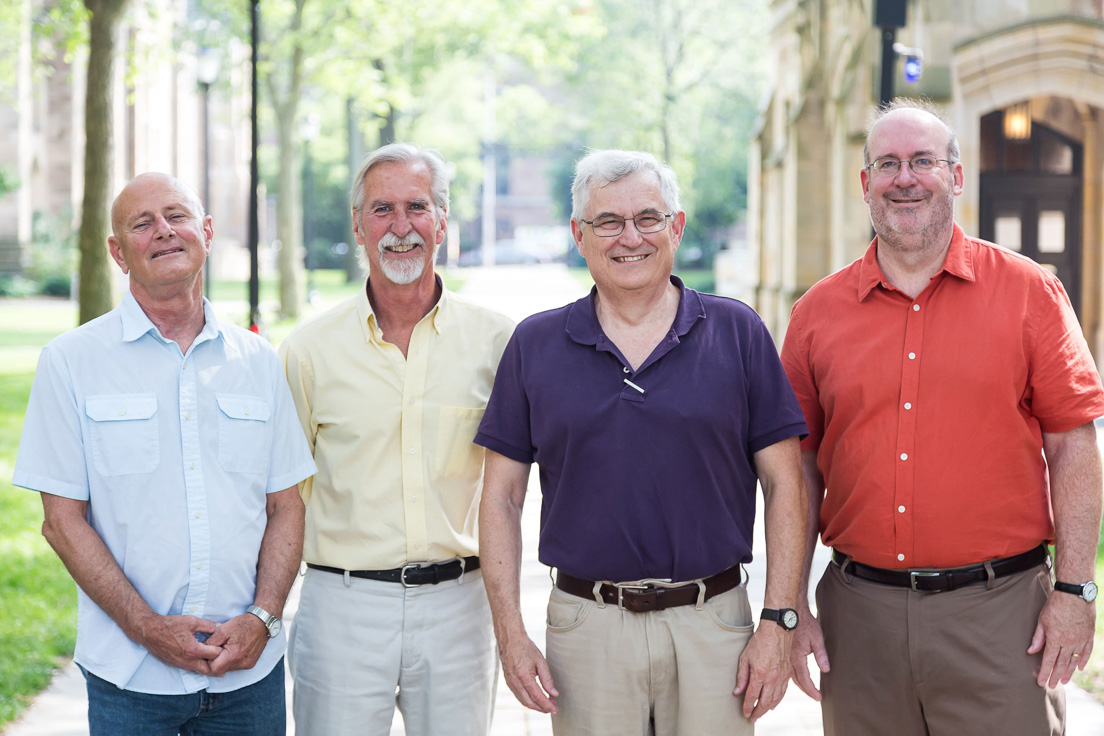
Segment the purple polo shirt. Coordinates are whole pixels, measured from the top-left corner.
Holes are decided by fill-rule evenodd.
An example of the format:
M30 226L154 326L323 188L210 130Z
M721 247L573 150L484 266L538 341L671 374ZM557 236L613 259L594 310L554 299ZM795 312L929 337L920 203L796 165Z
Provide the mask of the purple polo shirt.
M682 295L672 328L639 369L634 372L615 345L603 334L595 310L594 293L568 306L529 317L517 327L501 360L490 399L475 442L518 462L538 464L543 493L539 561L583 579L625 581L654 577L682 581L705 577L751 559L757 480L752 454L789 437L808 434L803 416L766 327L751 308L735 300L700 294L671 276Z

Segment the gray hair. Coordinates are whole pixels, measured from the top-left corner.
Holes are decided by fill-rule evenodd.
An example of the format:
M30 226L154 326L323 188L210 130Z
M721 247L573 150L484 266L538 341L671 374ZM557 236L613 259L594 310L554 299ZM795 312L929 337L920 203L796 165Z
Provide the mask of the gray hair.
M572 190L572 220L579 222L583 216L589 201L591 187L611 184L629 175L642 171L652 171L658 176L660 193L665 205L673 212L680 211L677 177L673 169L659 161L650 153L609 149L591 151L577 162Z
M928 113L934 117L944 126L949 139L946 155L949 160L957 163L960 159L960 150L957 137L943 109L939 107L927 98L918 98L898 97L878 108L870 118L865 130L866 142L863 149L864 165L869 166L869 141L870 135L875 125L890 113L899 110L917 110Z
M429 169L432 175L431 191L434 204L438 211L438 216L448 215L449 206L449 184L447 171L443 158L436 150L423 149L413 144L400 142L385 145L372 152L364 161L354 179L351 191L351 205L354 212L360 213L365 194L365 182L371 169L380 164L392 162L421 162Z

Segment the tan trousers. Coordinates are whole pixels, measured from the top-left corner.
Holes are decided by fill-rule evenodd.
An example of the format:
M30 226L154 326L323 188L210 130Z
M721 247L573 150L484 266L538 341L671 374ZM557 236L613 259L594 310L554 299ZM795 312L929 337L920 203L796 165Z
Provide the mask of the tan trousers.
M300 607L293 622L287 658L294 681L293 709L297 736L388 736L396 707L401 710L407 736L485 736L489 732L498 670L489 607L480 571L465 573L462 584L452 581L406 589L401 584L350 578L347 583L341 575L308 569L303 584Z
M743 698L734 696L738 660L753 631L753 619L744 585L706 601L701 611L691 605L638 615L553 589L549 600L546 639L547 658L557 690L559 713L551 719L556 736L659 736L728 735L751 736L754 727L742 714Z
M1042 656L1026 654L1039 614L1052 587L1046 566L943 593L921 593L857 579L831 562L817 587L817 602L832 670L822 676L824 736L1057 736L1064 733L1065 690L1042 688L1034 682Z

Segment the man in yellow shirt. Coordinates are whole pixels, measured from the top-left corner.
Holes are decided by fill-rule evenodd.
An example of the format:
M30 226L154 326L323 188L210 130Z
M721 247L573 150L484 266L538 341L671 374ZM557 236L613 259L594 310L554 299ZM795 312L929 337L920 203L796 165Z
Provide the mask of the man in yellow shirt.
M308 565L289 646L297 733L307 736L388 735L397 703L410 736L488 733L497 667L490 616L477 556L477 507L483 479L483 449L472 443L492 387L495 370L514 325L504 316L465 302L448 292L432 268L446 231L450 191L443 161L434 153L403 143L386 145L369 155L355 178L351 198L356 239L371 273L361 293L292 332L280 347L295 404L320 472L299 486L307 506L304 558Z

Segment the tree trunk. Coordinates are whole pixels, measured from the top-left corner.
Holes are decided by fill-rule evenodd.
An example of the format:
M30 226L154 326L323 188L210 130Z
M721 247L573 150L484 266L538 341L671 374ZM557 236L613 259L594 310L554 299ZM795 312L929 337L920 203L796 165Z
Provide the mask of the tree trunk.
M350 187L353 179L357 174L365 156L363 136L359 128L359 121L354 98L350 95L346 101L348 145L348 158ZM364 276L357 257L358 246L352 231L351 219L347 235L347 242L348 248L343 258L346 283L353 283L360 282ZM348 211L351 217L351 206Z
M278 127L279 155L279 198L277 210L277 236L282 244L278 254L280 315L286 318L298 318L300 301L300 277L302 269L302 207L299 158L296 137L296 103L283 106L279 112Z
M128 0L84 0L91 14L85 110L85 129L84 188L78 240L80 257L79 274L79 322L83 324L109 311L113 307L112 269L106 242L109 230L110 167L113 151L112 128L112 85L115 38L119 22Z

